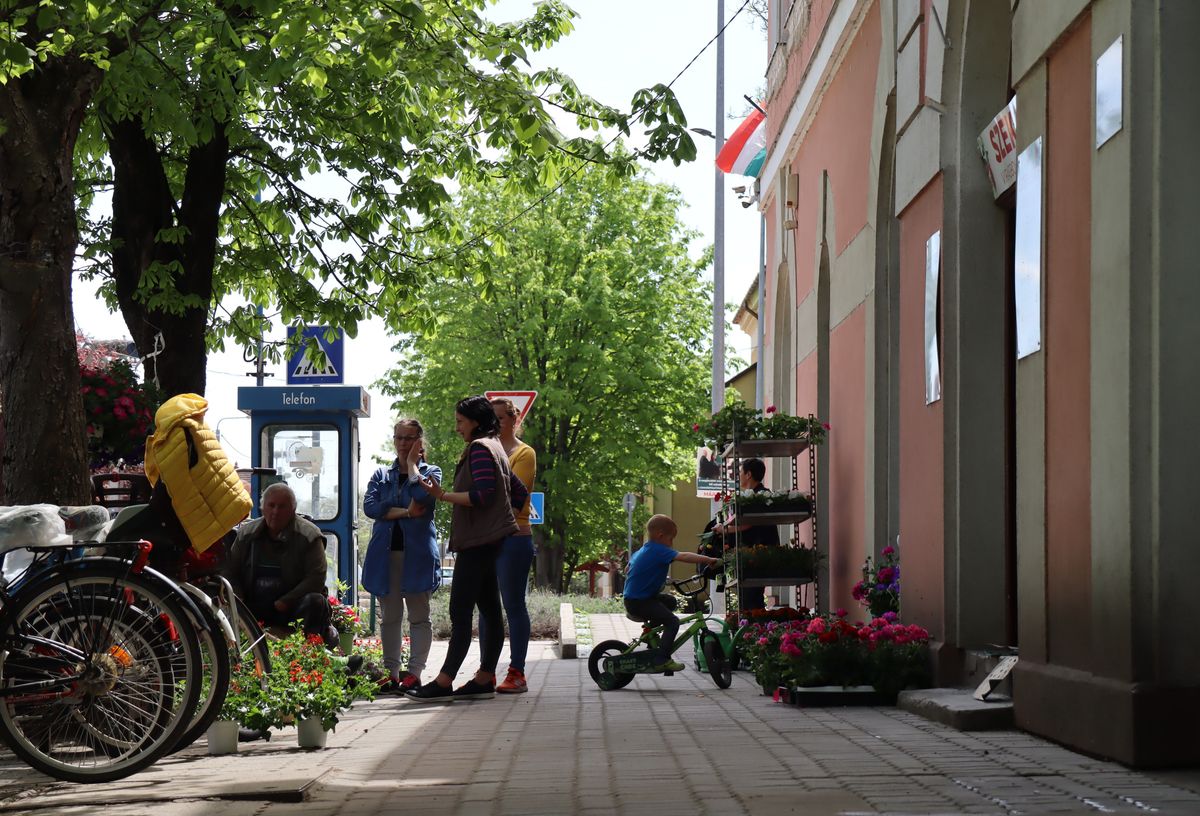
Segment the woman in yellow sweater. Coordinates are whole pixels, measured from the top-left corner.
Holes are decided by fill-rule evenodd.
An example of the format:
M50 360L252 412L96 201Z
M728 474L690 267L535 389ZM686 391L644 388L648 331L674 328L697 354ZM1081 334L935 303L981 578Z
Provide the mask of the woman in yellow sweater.
M526 602L527 585L535 554L530 523L530 503L528 499L516 515L518 531L504 540L496 567L501 595L508 623L510 643L510 665L505 680L496 687L496 693L522 693L528 691L525 675L525 664L531 628ZM534 449L519 439L520 423L519 412L509 399L498 398L490 401L500 423L499 440L508 456L511 471L531 492L536 470L536 455Z

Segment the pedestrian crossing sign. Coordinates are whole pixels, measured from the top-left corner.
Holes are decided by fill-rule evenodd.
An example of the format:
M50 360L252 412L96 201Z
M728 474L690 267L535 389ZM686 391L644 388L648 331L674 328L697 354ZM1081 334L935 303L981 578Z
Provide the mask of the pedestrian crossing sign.
M544 493L540 492L534 492L530 494L530 515L529 522L531 525L544 523Z
M326 338L326 334L332 330L328 327L310 326L303 329L303 338L295 352L290 356L287 366L287 384L339 384L344 382L344 335L341 329L332 329L337 335L331 340ZM309 347L308 342L310 338L314 339L323 353L315 358L308 353ZM288 332L289 341L293 337L296 331L295 327L289 327Z

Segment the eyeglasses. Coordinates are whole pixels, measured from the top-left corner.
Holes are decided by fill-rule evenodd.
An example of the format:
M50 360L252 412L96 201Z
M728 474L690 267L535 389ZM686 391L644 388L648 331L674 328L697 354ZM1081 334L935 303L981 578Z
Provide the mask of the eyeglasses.
M420 439L420 436L405 436L397 435L393 437L395 441L416 441Z

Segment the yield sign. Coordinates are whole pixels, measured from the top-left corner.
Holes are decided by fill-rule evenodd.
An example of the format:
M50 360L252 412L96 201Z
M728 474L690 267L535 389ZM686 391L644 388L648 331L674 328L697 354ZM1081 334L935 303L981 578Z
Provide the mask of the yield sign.
M524 419L537 396L538 391L486 391L485 396L489 401L498 398L505 398L511 400L514 406L518 411L518 420L523 422Z

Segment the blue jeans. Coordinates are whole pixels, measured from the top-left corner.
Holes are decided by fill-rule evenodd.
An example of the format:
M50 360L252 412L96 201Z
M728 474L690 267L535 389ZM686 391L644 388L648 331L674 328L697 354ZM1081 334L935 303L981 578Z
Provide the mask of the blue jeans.
M531 630L530 619L526 604L527 585L535 553L532 536L518 534L504 538L496 565L499 588L508 624L510 641L510 667L524 672ZM480 640L484 640L483 623L481 619Z

